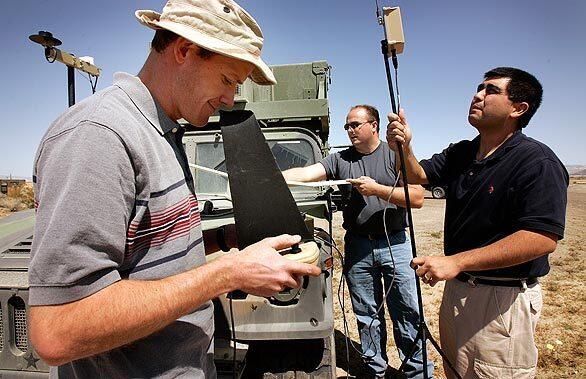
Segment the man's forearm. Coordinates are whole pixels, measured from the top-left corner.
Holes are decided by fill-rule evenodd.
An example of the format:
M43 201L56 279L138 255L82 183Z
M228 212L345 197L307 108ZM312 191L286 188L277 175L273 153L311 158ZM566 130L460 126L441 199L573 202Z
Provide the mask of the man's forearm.
M234 289L230 283L235 282L225 274L231 271L223 268L224 261L218 260L184 273L163 279L154 281L121 280L86 298L70 303L61 305L32 307L30 315L31 339L38 350L42 350L50 365L58 365L74 360L104 352L142 338L165 327L180 317L189 313L209 300ZM43 333L42 339L39 333Z
M301 182L310 181L305 177L307 176L305 171L304 168L300 167L295 167L297 168L293 168L283 171L282 173L286 181L297 181Z
M403 148L404 155L405 161L405 166L407 174L407 182L411 184L427 184L428 180L425 172L414 155L410 146L408 146ZM401 172L401 163L399 158L397 155L396 164L396 168L397 172Z
M326 172L324 167L321 163L317 163L312 165L304 167L298 167L289 169L282 172L285 180L289 181L308 182L326 180Z
M393 189L393 187L379 184L379 189L376 196L383 200L402 207L405 208L406 206L406 199L405 192L403 186L399 185ZM424 192L422 187L418 185L409 185L409 193L410 203L413 208L420 208L423 206L424 196Z
M412 259L412 265L416 270L416 274L421 277L423 281L433 286L439 281L453 279L462 271L480 271L510 267L527 262L554 251L557 244L557 236L549 233L542 232L538 233L525 230L520 230L490 245L449 256L422 256Z
M485 247L475 249L460 253L452 256L456 262L460 271L477 271L503 268L513 266L527 262L554 251L557 245L557 236L547 233L539 233L525 230L521 230L494 243Z

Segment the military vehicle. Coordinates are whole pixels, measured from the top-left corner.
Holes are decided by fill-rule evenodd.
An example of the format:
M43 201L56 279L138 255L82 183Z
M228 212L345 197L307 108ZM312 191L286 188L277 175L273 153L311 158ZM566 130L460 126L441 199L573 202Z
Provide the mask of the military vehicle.
M219 377L282 378L296 377L315 378L335 378L335 354L333 334L333 315L332 270L318 277L306 280L300 289L287 290L270 298L251 296L230 299L224 295L215 300L215 357ZM330 68L325 60L310 63L272 66L278 84L273 86L259 86L249 80L237 88L234 109L244 109L253 111L262 128L266 140L281 170L315 163L328 153L329 117L328 88L330 81ZM28 290L26 276L32 238L32 228L30 223L2 240L2 228L0 224L0 378L48 377L49 368L35 353L27 334ZM325 269L332 265L331 230L332 207L326 188L297 186L290 189L309 229L315 234L320 250L320 265ZM234 223L227 178L208 171L192 168L204 231ZM224 172L226 168L218 115L213 115L205 128L196 128L183 121L187 130L183 142L190 163ZM222 252L208 255L208 261L217 258Z

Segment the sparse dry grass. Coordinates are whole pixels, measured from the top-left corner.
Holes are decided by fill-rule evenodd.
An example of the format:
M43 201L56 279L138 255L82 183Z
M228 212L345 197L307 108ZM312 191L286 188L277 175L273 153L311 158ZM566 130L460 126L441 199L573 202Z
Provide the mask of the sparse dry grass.
M436 232L431 232L429 233L431 237L436 238L442 238L442 234L444 234L440 231L434 231Z
M536 342L540 353L539 357L537 377L549 379L560 378L586 378L586 344L583 339L586 328L586 242L583 237L586 230L586 184L571 184L569 191L565 238L558 243L558 249L550 256L551 272L541 280L544 294L544 306L536 334ZM418 255L438 255L443 253L443 232L444 200L426 199L424 207L413 212L416 236ZM438 324L438 313L443 291L443 282L432 288L424 284L422 288L426 320L433 336L439 341ZM335 327L337 331L337 362L339 369L339 377L345 377L342 370L346 370L346 354L344 344L342 314L336 294L340 273L337 263L334 280L335 302ZM346 317L350 328L349 337L358 345L359 339L347 289L345 293ZM428 352L436 367L434 378L444 378L440 355L428 343ZM350 372L354 377L361 378L361 359L350 348ZM387 349L392 368L400 365L393 339L389 338ZM341 214L336 214L335 237L338 246L342 247ZM387 313L387 324L391 324Z
M22 202L20 198L8 197L3 197L5 198L0 198L0 208L4 209L8 212L15 212L26 209L26 205Z
M586 184L586 176L573 176L571 177L570 178L570 184Z
M586 377L586 344L583 339L583 334L586 329L586 316L584 312L586 305L586 294L585 290L586 278L585 266L586 258L586 243L583 236L586 229L586 185L582 184L570 185L568 197L568 209L566 217L566 229L565 238L558 243L558 249L550 256L551 273L541 282L544 289L544 306L541 319L537 331L537 343L540 350L539 367L539 378L548 378Z

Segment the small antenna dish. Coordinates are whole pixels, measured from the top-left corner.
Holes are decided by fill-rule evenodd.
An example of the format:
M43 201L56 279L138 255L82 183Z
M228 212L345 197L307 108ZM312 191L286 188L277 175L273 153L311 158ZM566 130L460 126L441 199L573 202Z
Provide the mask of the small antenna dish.
M45 31L39 31L38 34L30 35L28 39L44 47L44 53L46 60L50 63L57 61L66 65L68 72L68 88L69 106L75 105L75 81L74 70L76 69L88 74L90 83L92 88L92 92L95 92L97 80L101 73L101 69L93 64L93 57L85 57L79 58L72 54L61 50L55 47L63 44L60 40L54 37L51 32ZM91 77L96 78L93 82Z
M60 40L54 37L53 36L51 32L43 31L39 31L38 34L32 35L29 36L29 39L34 42L39 44L45 47L52 47L59 46L63 43Z

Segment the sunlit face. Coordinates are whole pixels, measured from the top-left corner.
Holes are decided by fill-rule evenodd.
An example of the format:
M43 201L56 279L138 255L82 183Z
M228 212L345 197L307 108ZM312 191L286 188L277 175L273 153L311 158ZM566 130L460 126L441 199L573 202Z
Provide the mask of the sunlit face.
M251 73L254 67L251 63L217 54L202 59L198 54L198 47L192 44L186 54L185 60L178 71L174 88L175 103L180 115L194 126L204 126L215 111L222 106L230 108L234 105L234 98L237 84L242 84Z
M479 130L487 128L493 128L504 124L507 119L515 109L512 102L508 97L507 87L510 80L509 78L495 78L488 79L478 86L477 91L472 100L469 111L468 119L470 124Z
M348 114L346 120L346 125L352 126L347 129L348 136L351 142L356 147L371 142L371 138L377 138L376 135L377 122L371 118L367 111L363 108L353 108Z

